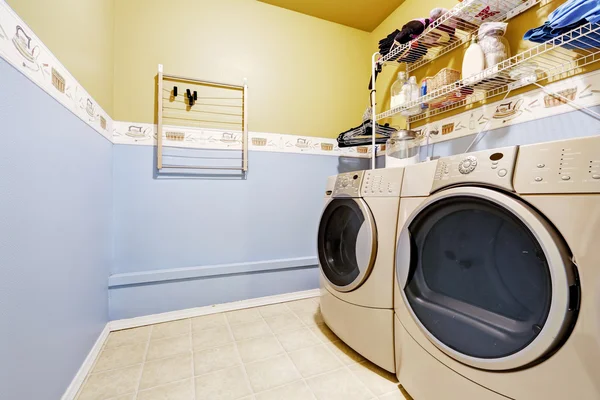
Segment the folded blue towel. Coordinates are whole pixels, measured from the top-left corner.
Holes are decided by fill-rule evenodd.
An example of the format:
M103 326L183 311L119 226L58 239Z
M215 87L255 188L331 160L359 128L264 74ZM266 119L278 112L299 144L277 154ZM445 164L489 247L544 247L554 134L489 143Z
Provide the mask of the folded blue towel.
M582 20L587 20L588 22L595 23L600 22L600 0L569 0L560 6L549 15L548 22L552 28L562 28Z

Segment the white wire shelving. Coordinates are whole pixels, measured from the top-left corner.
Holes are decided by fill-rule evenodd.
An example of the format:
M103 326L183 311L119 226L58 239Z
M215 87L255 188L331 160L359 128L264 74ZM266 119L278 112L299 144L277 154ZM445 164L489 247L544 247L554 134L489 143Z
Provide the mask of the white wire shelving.
M469 41L472 34L476 32L483 22L494 22L505 21L523 12L541 2L543 0L466 0L458 4L434 22L417 38L405 44L393 47L385 56L379 58L377 62L380 67L393 61L406 64L406 69L408 73L451 51Z
M408 118L409 124L455 109L499 95L524 86L551 80L564 74L575 71L587 65L600 61L600 24L587 23L549 41L531 48L477 74L442 87L415 100L376 115L374 120L378 120L409 112L416 109L420 110L422 104L427 104L428 108L421 113Z

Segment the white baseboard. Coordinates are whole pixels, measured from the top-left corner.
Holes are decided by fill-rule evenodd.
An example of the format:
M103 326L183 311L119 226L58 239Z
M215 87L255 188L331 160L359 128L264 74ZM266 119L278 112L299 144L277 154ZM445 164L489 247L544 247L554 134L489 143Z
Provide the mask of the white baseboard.
M104 344L108 337L110 332L110 323L107 323L78 371L67 389L61 398L61 400L74 400L86 377L92 368L96 360L102 349Z
M127 319L117 320L109 322L110 332L114 331L154 324L218 313L262 306L314 297L320 296L320 289L311 289L313 290L302 291L270 296L239 301L202 307L193 308Z

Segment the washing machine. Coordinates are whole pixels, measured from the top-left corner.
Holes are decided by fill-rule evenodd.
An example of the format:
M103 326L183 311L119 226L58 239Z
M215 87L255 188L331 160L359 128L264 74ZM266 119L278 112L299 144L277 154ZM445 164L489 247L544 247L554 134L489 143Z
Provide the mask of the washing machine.
M321 218L317 237L321 279L321 312L327 326L347 344L368 360L391 372L395 371L393 320L394 261L400 193L403 175L402 167L345 173L329 180L326 202Z
M395 291L395 331L398 380L416 400L498 400L502 399L543 400L575 399L590 400L600 398L600 241L600 137L584 138L491 150L439 159L435 166L406 168L399 215Z

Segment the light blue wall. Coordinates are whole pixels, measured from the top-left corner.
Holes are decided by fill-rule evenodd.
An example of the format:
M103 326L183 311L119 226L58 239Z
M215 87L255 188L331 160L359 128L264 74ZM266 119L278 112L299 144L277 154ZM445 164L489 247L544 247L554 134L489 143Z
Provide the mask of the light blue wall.
M110 292L110 319L116 319L314 288L318 287L315 235L322 209L326 177L343 171L362 169L368 166L368 160L327 156L250 152L250 170L246 180L175 176L156 176L153 147L119 145L114 147L115 260ZM184 268L183 274L171 274L170 270ZM278 260L278 268L272 268L272 260ZM216 271L206 276L206 269ZM245 263L234 266L230 263Z
M111 144L0 58L0 266L2 273L0 287L0 399L53 400L59 399L75 375L108 320L107 301L107 281L111 259L112 175Z

